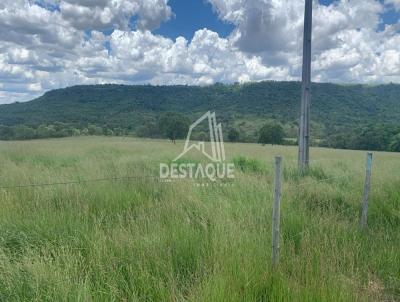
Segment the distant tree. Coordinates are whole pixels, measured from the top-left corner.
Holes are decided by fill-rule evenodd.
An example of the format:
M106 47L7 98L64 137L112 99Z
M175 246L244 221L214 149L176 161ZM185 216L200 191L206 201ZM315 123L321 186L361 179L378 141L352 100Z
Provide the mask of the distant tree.
M14 138L14 132L13 127L6 126L0 125L0 140L10 140Z
M51 128L46 125L40 125L37 129L37 134L39 138L43 138L54 137L56 132L54 128L53 127Z
M146 122L146 123L138 127L136 131L136 135L140 137L144 137L151 138L159 137L160 131L159 132L159 127L153 122Z
M353 143L354 144L353 148L357 149L382 151L388 149L390 143L390 139L393 135L392 130L388 127L381 125L369 125L362 128L357 131L356 136Z
M266 124L260 129L259 134L258 143L265 145L266 144L282 144L284 140L284 133L283 128L280 124L271 122Z
M71 132L72 130L72 136L80 136L81 135L81 131L77 128L72 128Z
M67 125L65 125L62 129L58 131L58 137L69 137L74 135L74 133L73 128Z
M114 135L114 131L112 129L108 128L104 128L103 130L103 134L106 136L112 136Z
M396 135L392 138L390 145L389 150L395 152L400 152L400 133Z
M334 134L328 137L325 142L324 146L332 148L344 149L348 149L351 148L354 139L348 134L340 133L338 134Z
M230 130L229 128L228 136L228 140L231 142L238 142L240 138L240 134L238 130L235 128L231 128Z
M118 128L114 128L114 135L117 136L121 136L125 134L125 129L117 127Z
M32 139L37 138L37 135L35 129L32 128L25 125L19 125L15 127L14 126L14 131L15 139L19 140Z
M68 129L68 125L64 123L58 122L54 122L53 126L56 131L57 132L59 137L68 136L66 129Z
M164 136L170 139L174 144L177 139L181 139L185 137L187 133L188 129L190 123L188 119L180 114L172 112L168 112L163 114L162 114L159 120L159 126L160 132L164 134Z
M205 142L210 140L209 137L209 135L204 131L195 131L197 132L193 132L191 138L192 140L201 141Z
M87 128L83 128L81 131L81 135L89 135L89 130Z
M98 136L103 135L103 130L102 128L95 125L89 125L88 128L89 135L94 135Z

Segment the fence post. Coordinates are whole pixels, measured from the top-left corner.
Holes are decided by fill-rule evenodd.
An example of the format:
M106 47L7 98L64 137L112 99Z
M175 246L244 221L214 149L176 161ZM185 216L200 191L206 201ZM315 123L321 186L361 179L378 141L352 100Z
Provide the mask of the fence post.
M282 168L282 157L275 157L275 170L274 193L273 215L272 238L272 262L273 266L277 266L279 259L279 251L280 245L279 241L280 237L280 212L281 190Z
M367 222L368 206L370 187L371 176L372 166L372 160L373 154L369 152L368 154L367 152L366 169L366 173L364 190L364 194L362 204L360 222L360 226L362 229L366 227Z

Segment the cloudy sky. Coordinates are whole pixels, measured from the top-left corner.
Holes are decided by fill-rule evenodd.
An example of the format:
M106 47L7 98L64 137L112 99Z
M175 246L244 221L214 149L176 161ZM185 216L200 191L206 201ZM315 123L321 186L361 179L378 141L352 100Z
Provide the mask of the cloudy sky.
M304 1L296 0L0 0L0 103L29 100L51 89L80 84L115 83L130 84L185 84L204 85L220 82L228 83L267 80L300 80ZM362 83L400 83L400 0L314 0L313 55L313 80L321 82Z

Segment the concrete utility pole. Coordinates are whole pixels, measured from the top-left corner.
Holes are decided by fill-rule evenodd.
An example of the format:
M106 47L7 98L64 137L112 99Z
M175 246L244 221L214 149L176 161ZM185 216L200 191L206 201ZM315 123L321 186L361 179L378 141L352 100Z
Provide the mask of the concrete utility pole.
M310 112L311 90L311 61L312 15L312 0L305 0L304 32L303 45L303 57L302 80L302 88L301 111L300 123L299 140L299 146L298 163L300 172L304 174L308 168L309 164L309 152L310 130Z

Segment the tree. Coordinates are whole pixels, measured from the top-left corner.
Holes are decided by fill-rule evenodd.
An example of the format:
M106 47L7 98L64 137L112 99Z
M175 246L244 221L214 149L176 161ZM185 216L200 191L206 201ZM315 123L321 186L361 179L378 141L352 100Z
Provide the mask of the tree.
M390 143L390 139L393 135L393 130L386 126L382 125L376 125L372 124L367 126L360 129L359 130L356 136L353 147L356 149L367 150L371 150L380 151L387 150Z
M334 134L330 136L328 136L325 142L324 146L331 148L343 149L347 149L351 148L354 139L351 134L347 133L348 134L342 133L337 133L339 134Z
M87 128L83 128L81 131L81 135L86 135L84 136L89 135L89 130Z
M57 132L54 126L50 125L49 126L45 125L40 125L37 130L37 133L39 138L43 138L56 137Z
M114 131L112 129L108 128L103 128L103 134L106 136L112 136L114 135Z
M89 135L92 135L99 136L103 135L103 130L102 128L95 125L89 125L88 128Z
M72 136L80 136L81 135L81 131L77 128L72 128L71 132L72 130Z
M159 127L154 122L148 121L150 122L146 122L142 125L137 128L136 132L137 136L142 137L150 138L154 138L159 137Z
M400 152L400 133L396 135L392 138L392 140L390 144L389 150L395 152Z
M260 129L259 134L258 143L265 145L266 144L282 144L284 139L284 133L283 128L280 124L271 122L266 124Z
M228 133L228 140L231 142L238 142L240 138L240 135L239 131L235 128L231 128Z
M19 125L15 127L14 126L14 131L15 139L20 140L32 139L36 138L36 133L35 129L32 128L25 125Z
M159 120L159 126L160 132L164 134L164 136L170 139L174 144L177 138L178 139L184 138L187 133L190 122L187 118L177 113L171 112L166 113L162 114Z
M195 141L204 141L202 142L210 141L209 135L204 131L194 131L193 133L192 131L191 139Z
M11 127L0 125L0 140L9 140L13 139L15 135L14 132L13 128Z

